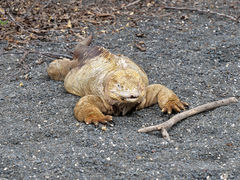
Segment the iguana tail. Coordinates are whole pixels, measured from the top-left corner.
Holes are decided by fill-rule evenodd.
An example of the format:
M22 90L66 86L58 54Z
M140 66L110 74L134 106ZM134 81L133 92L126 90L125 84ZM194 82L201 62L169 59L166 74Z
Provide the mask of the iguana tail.
M91 44L93 37L91 34L90 36L89 36L80 42L79 43L75 48L74 52L73 53L73 57L74 61L76 59L81 59L83 56L84 52L86 52L86 50L90 47L87 47Z
M64 80L66 75L74 68L83 64L84 57L87 56L83 53L87 52L85 51L91 48L89 46L92 40L92 35L91 35L89 36L78 44L75 49L74 52L73 60L67 59L66 58L62 59L57 59L50 63L48 68L47 71L51 79L58 80Z

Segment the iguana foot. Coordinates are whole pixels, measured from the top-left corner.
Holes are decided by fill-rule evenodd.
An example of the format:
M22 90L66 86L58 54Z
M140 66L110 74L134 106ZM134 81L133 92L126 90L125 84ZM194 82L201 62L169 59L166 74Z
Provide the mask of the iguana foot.
M170 114L173 112L171 111L179 112L182 110L183 110L189 105L185 102L182 102L173 91L162 85L158 84L151 84L153 85L149 85L146 89L146 95L144 100L138 105L136 109L140 109L151 106L152 105L158 103L160 108L162 109L162 112L166 112Z
M159 99L159 105L162 110L162 112L166 112L171 115L172 111L179 112L182 110L185 110L185 107L188 107L188 103L181 101L180 100L177 96L178 95L173 94L169 97L161 97L161 99Z
M106 115L99 115L95 114L91 114L87 116L87 118L86 116L84 120L86 124L88 124L92 123L97 126L99 123L105 124L109 122L110 121L112 121L112 116Z
M76 105L74 109L74 114L77 120L81 121L82 123L83 121L87 124L91 124L92 123L96 125L97 125L100 123L104 124L110 122L108 121L112 121L112 116L108 115L104 115L103 112L107 113L107 110L102 99L97 96L92 95L88 95L81 98Z
M97 126L100 123L105 124L112 120L112 116L108 115L105 115L101 112L95 107L88 107L85 109L86 108L81 108L78 106L76 106L74 110L74 114L76 118L77 119L82 122L84 121L86 124L90 124L92 123Z

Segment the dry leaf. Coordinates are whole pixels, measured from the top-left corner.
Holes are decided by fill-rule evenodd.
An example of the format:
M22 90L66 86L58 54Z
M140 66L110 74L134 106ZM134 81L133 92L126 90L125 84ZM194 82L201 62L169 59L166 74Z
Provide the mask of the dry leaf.
M151 3L147 3L147 7L150 7L152 4Z
M23 87L24 85L21 81L19 84L20 87Z
M104 13L100 14L96 14L97 17L103 17L112 16L112 14Z
M141 160L142 158L142 157L138 155L137 157L136 155L136 159Z
M0 7L0 13L5 14L5 10L4 9Z
M137 33L136 36L141 38L145 37L144 33Z
M106 31L105 30L101 30L100 33L106 33Z
M143 48L144 44L142 41L138 43L135 43L135 45L139 50L143 52L147 50L146 49L144 46Z
M67 27L68 28L72 28L72 24L70 20L68 20Z

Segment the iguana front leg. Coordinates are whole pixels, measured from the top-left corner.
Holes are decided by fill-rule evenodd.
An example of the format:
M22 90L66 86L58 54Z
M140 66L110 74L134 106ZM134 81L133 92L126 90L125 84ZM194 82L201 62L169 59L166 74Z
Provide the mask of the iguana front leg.
M141 102L141 104L137 106L137 109L141 109L152 105L158 103L163 112L167 112L170 114L171 114L173 110L177 112L181 112L180 111L185 109L186 108L184 107L189 105L185 102L182 102L173 91L162 85L158 84L153 84L146 87L146 95L145 99Z
M107 122L112 120L112 116L102 114L105 112L109 111L109 107L107 107L107 106L100 97L93 95L88 95L83 97L77 102L77 103L74 109L74 115L76 118L78 120L82 122L83 121L87 124L93 123L96 125L98 125L99 121L101 123L107 123Z

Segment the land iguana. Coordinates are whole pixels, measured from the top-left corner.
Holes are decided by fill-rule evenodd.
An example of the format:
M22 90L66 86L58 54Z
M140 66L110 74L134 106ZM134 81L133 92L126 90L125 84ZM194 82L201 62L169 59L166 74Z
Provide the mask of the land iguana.
M127 57L122 55L116 55L111 53L105 48L96 46L92 47L89 46L92 40L92 36L89 36L79 43L76 47L73 54L73 60L64 58L62 59L57 59L50 63L47 72L51 79L56 80L63 80L65 89L70 93L81 97L74 109L74 115L76 119L87 124L93 123L96 125L99 123L106 123L112 120L112 115L124 115L133 110L139 110L157 103L162 110L162 112L166 112L170 114L174 111L179 112L185 109L185 106L189 106L186 102L182 102L173 91L160 84L149 84L148 78L144 70Z

